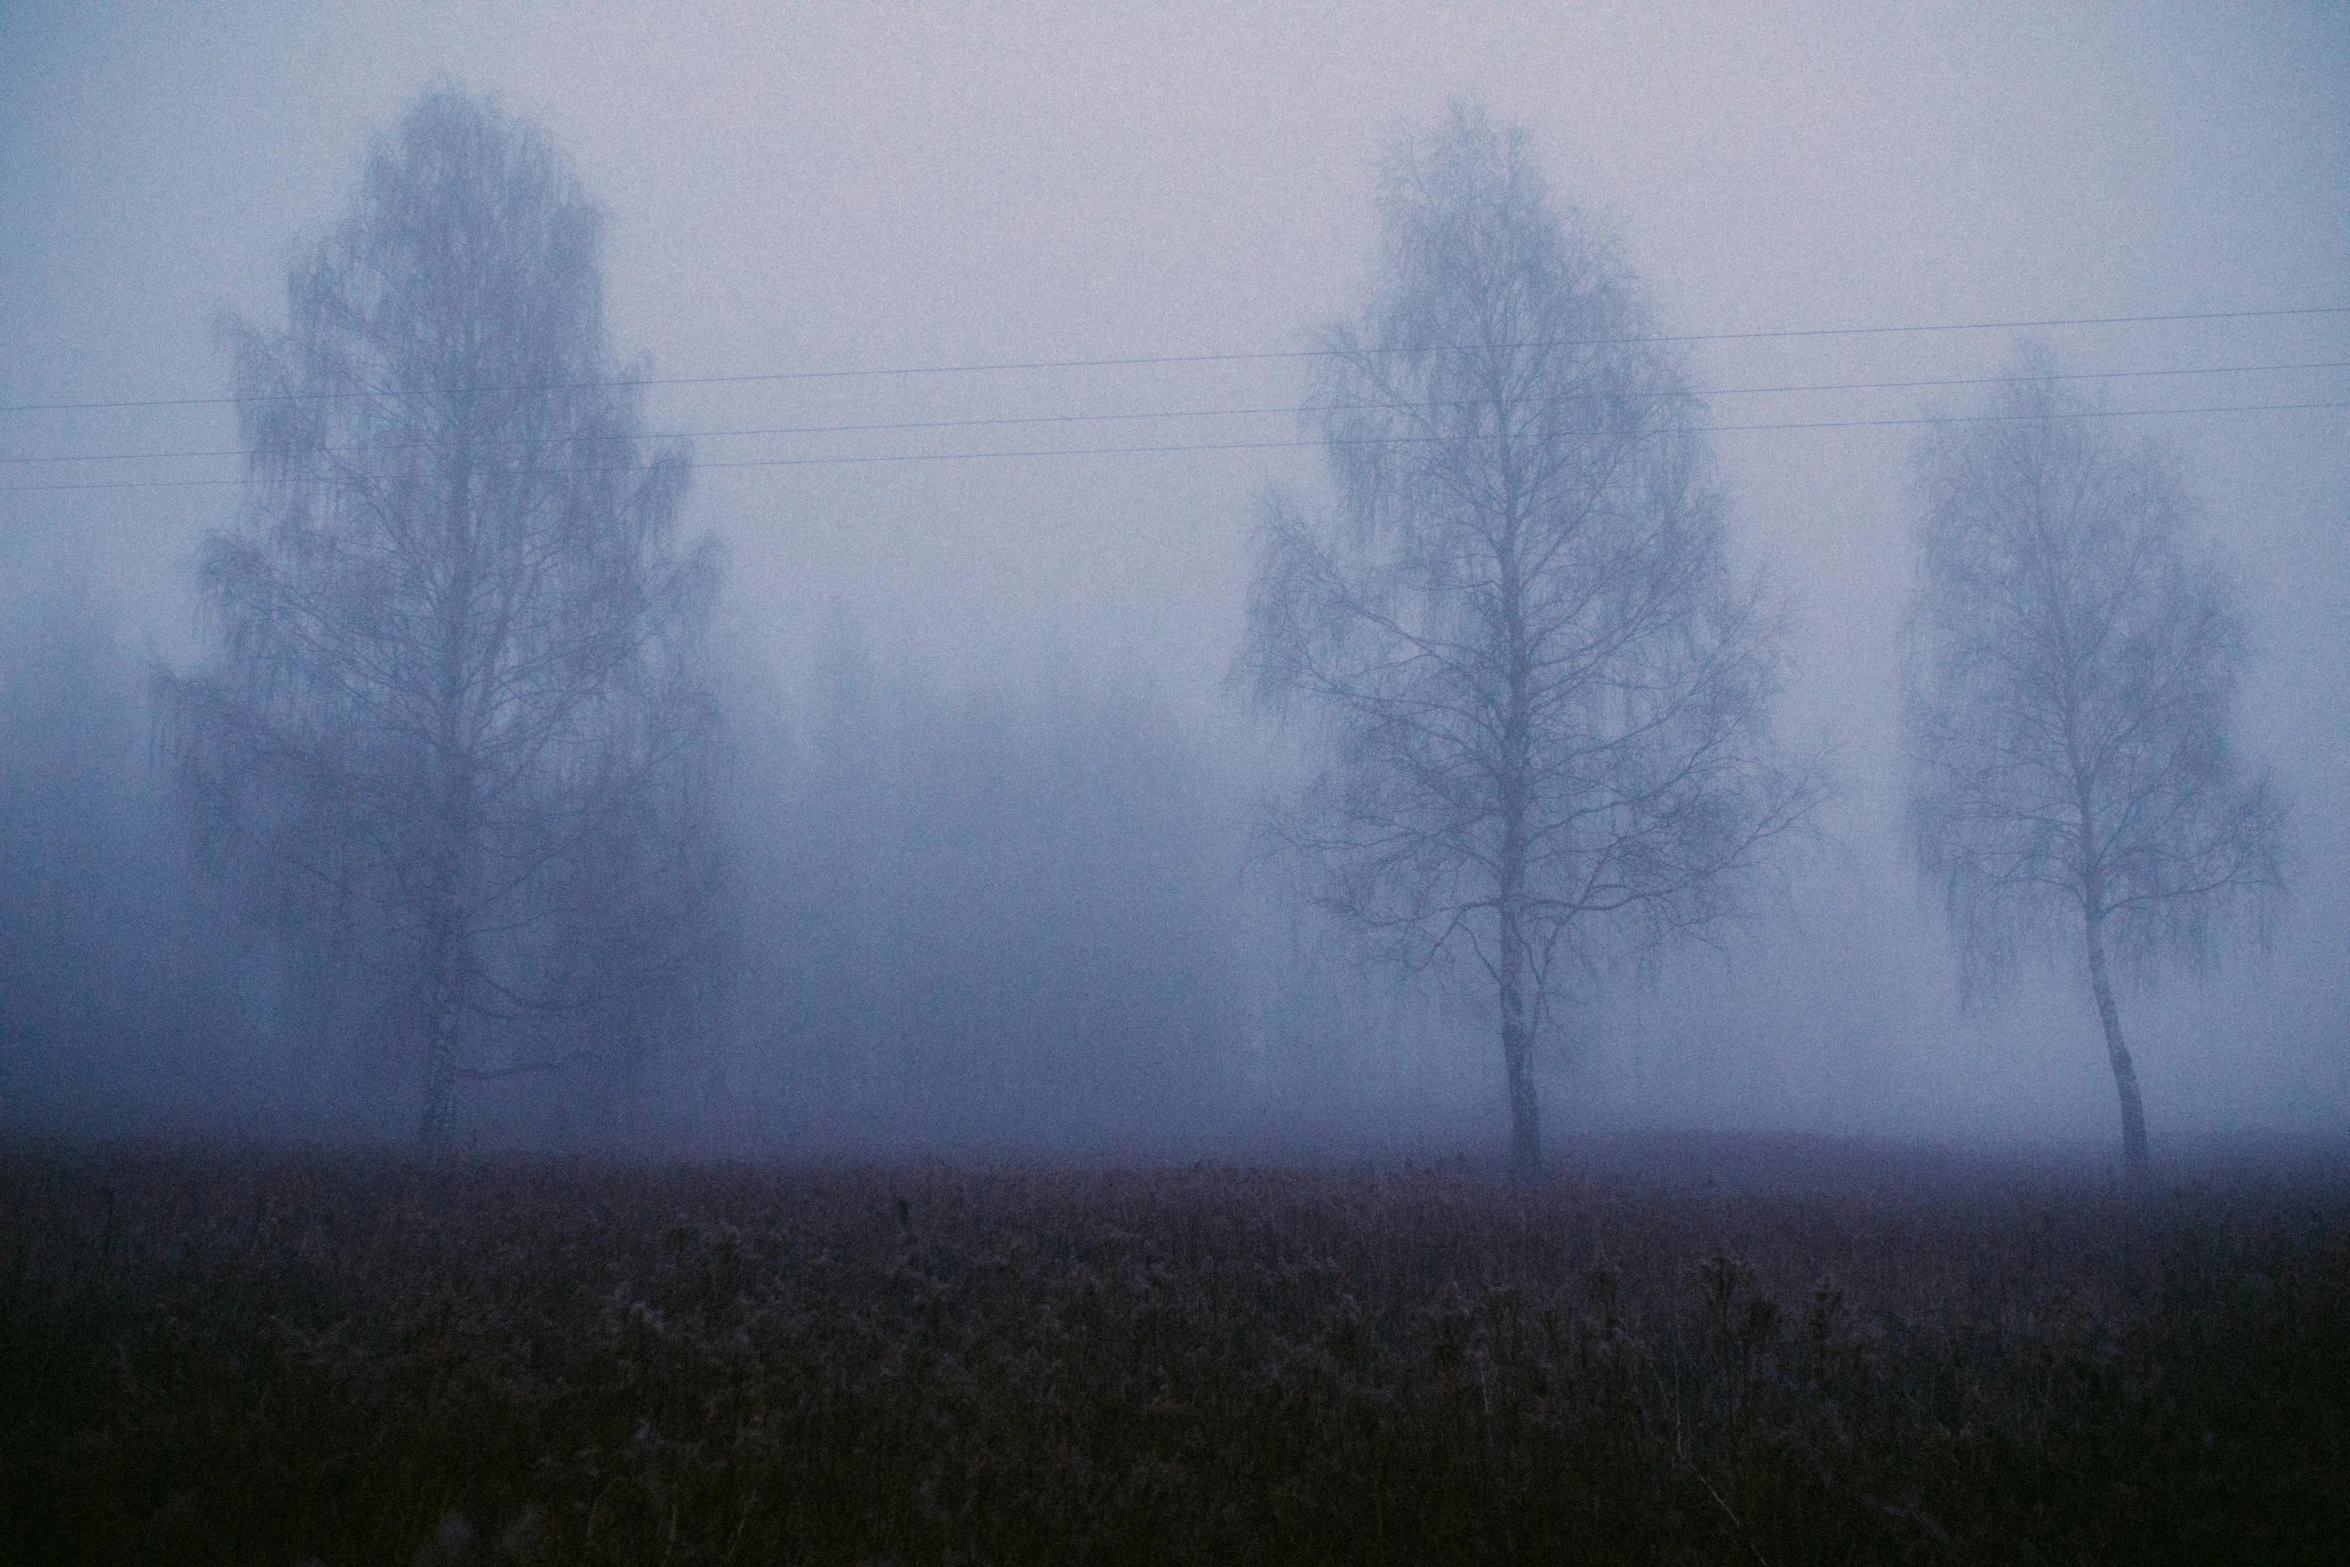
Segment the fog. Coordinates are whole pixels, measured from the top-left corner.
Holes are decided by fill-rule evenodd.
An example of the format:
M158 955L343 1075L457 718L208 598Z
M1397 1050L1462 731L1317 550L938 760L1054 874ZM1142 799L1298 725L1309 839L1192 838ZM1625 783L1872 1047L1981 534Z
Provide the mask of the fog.
M681 530L725 550L710 656L727 734L714 785L724 865L704 985L622 1070L541 1071L466 1086L458 1135L485 1144L801 1154L1300 1155L1398 1148L1494 1152L1508 1130L1493 1000L1439 964L1402 970L1310 905L1263 829L1308 740L1256 713L1237 684L1253 527L1269 490L1328 503L1330 469L1301 422L1314 333L1360 310L1379 277L1378 159L1466 100L1525 130L1554 197L1611 230L1701 393L1735 558L1791 606L1778 743L1827 760L1833 788L1732 921L1698 940L1603 952L1569 984L1534 1058L1553 1154L1636 1129L1791 1131L1990 1147L2114 1144L2114 1089L2080 961L2056 951L1962 1002L1957 950L1907 845L1898 671L1914 556L1909 458L1924 417L1974 408L2026 337L2048 345L2129 433L2167 447L2231 564L2248 644L2235 741L2285 799L2284 897L2263 943L2125 973L2119 994L2157 1151L2230 1135L2338 1135L2350 1111L2350 237L2350 19L2337 8L1294 6L775 8L564 5L0 8L0 1127L404 1140L413 1129L417 1047L317 929L255 910L196 847L157 743L154 672L202 665L198 548L240 516L242 459L226 320L284 329L287 265L348 211L370 145L428 88L484 94L545 133L605 210L605 331L642 376L646 427L694 438Z

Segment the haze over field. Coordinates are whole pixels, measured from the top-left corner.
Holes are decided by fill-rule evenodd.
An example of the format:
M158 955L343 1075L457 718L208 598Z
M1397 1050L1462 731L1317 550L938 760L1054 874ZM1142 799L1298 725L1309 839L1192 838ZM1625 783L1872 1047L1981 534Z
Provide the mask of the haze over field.
M1761 572L1792 611L1772 731L1788 755L1824 754L1832 788L1734 922L1700 942L1598 951L1534 1046L1554 1155L1622 1127L1801 1130L1948 1142L2114 1144L2114 1090L2080 961L2061 946L1962 1008L1957 950L1906 841L1900 636L1915 563L1911 454L1925 417L1985 407L2025 337L2047 346L2113 439L2165 447L2231 568L2247 646L2234 742L2283 800L2283 885L2266 946L2224 940L2208 973L2162 961L2118 984L2156 1150L2233 1133L2338 1134L2350 1095L2350 17L2337 8L1295 6L1278 8L383 6L94 8L13 4L0 24L0 1126L409 1135L418 1067L349 955L300 921L272 923L199 866L153 739L153 668L197 671L215 646L195 589L201 541L240 518L243 452L226 320L285 331L288 265L345 219L370 150L428 89L483 95L545 134L604 210L603 325L618 364L641 366L643 428L692 437L679 534L723 545L712 656L729 741L714 790L725 868L693 1004L643 1030L634 1076L575 1069L471 1085L460 1136L750 1150L1500 1148L1506 1121L1491 997L1372 964L1264 848L1258 803L1298 777L1305 735L1258 717L1231 677L1246 631L1252 529L1274 489L1315 508L1338 497L1308 404L1318 333L1363 312L1382 279L1379 161L1467 103L1520 127L1554 201L1609 231L1699 394L1738 573Z

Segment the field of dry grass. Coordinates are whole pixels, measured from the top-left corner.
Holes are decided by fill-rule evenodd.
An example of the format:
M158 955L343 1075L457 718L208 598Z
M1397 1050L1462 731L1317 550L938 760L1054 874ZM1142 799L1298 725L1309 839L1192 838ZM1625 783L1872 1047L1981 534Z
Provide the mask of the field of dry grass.
M0 1532L16 1560L198 1563L1196 1561L2021 1562L2332 1561L2350 1529L2350 1186L2319 1173L2204 1181L2131 1204L2054 1173L1837 1183L1833 1194L1588 1174L1525 1190L1420 1168L1321 1173L1207 1167L1149 1172L613 1165L506 1156L426 1164L384 1154L107 1147L0 1143Z

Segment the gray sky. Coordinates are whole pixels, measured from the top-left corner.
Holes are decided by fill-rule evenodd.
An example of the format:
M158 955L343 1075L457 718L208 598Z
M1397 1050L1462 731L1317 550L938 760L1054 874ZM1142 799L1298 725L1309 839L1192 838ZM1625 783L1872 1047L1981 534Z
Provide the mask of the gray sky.
M615 346L671 377L1280 350L1361 297L1376 248L1370 159L1460 93L1531 129L1557 194L1614 224L1670 332L1719 333L2262 310L2350 303L2350 7L1309 5L1245 6L296 5L99 7L0 2L0 405L220 396L228 374L211 325L223 309L278 322L285 258L347 205L367 140L435 79L490 92L543 124L612 212L607 284ZM1797 597L1803 627L1788 726L1838 743L1850 787L1799 899L1806 923L1702 984L1707 1000L1631 1002L1591 1080L1622 1100L1796 1117L1861 1103L1877 1124L2104 1132L2112 1093L2069 980L1972 1019L1951 1018L1944 953L1895 853L1891 652L1909 567L1902 484L1907 428L1723 433L1718 442L1743 548ZM757 468L729 460L1283 439L1295 428L1279 415L796 437L702 436L692 519L728 540L732 634L794 670L835 604L948 669L1142 671L1205 714L1239 632L1245 529L1266 483L1314 484L1315 457L1297 449ZM2247 746L2277 762L2295 805L2295 901L2268 961L2129 1001L2157 1121L2331 1122L2350 1109L2350 862L2340 803L2350 764L2350 414L2335 410L2125 420L2178 446L2240 568L2260 661L2247 694ZM1294 362L655 388L652 422L681 430L1285 406L1300 398ZM85 574L167 655L187 647L186 561L201 530L229 516L234 488L0 493L0 607L55 567ZM1985 331L1710 342L1692 348L1699 385L1717 389L1968 377L1997 371L2013 334ZM2051 345L2081 370L2136 371L2350 359L2350 315L2050 330ZM213 406L0 414L0 457L231 448L230 411ZM2350 371L2117 379L2104 394L2115 409L2350 400ZM1720 425L1901 418L1976 395L1960 388L1714 397ZM234 476L229 459L4 466L0 483Z

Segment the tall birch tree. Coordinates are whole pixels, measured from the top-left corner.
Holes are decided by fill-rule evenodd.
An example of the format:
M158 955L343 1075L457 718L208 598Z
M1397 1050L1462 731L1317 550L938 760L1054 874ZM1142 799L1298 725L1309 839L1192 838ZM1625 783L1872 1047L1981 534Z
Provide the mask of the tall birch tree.
M1774 618L1758 584L1741 582L1727 564L1723 507L1685 369L1660 334L1626 265L1590 222L1553 204L1523 136L1458 105L1441 129L1393 153L1383 167L1384 270L1364 314L1327 332L1315 405L1336 499L1326 512L1276 494L1260 518L1242 671L1262 703L1296 718L1310 743L1311 775L1280 821L1320 904L1418 957L1465 953L1493 988L1509 1102L1511 1167L1526 1176L1542 1161L1533 1054L1567 971L1618 941L1699 927L1728 913L1770 844L1804 814L1818 792L1807 771L1778 764L1767 743L1767 706L1781 671Z
M2127 1175L2142 1181L2150 1158L2143 1098L2117 1006L2112 960L2202 955L2226 917L2264 912L2281 888L2281 808L2265 772L2245 768L2233 744L2233 704L2245 642L2229 576L2215 549L2192 538L2193 505L2174 461L2156 445L2125 445L2070 391L2049 355L2027 350L1980 415L1931 430L1915 451L1918 569L1905 680L1913 846L1922 871L1940 889L1973 982L1999 973L2027 936L2054 936L2081 956L2117 1090Z
M706 785L716 713L699 654L719 568L711 546L681 548L676 525L691 461L685 447L647 440L635 387L618 378L605 338L600 258L603 215L542 133L475 98L428 93L372 151L350 214L290 267L285 330L234 329L239 418L249 463L243 516L204 545L200 581L218 642L207 668L162 682L183 779L220 844L280 906L367 936L349 946L380 969L390 1013L412 1032L421 1143L449 1141L462 1082L644 1053L658 1043L660 1016L705 953L714 865Z

